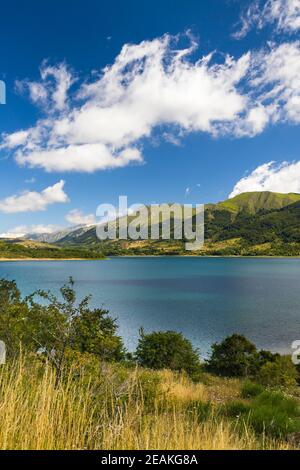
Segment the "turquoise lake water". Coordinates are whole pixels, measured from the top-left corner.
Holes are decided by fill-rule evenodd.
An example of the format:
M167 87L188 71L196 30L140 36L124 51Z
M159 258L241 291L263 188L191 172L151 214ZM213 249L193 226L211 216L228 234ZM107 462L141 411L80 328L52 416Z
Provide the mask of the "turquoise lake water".
M10 262L0 262L0 277L15 279L24 295L30 293L39 288L58 292L59 287L72 275L76 282L76 288L79 297L92 293L92 305L101 305L110 310L112 316L118 320L119 330L128 349L133 350L136 345L139 328L143 326L145 331L160 330L176 330L181 332L196 345L204 356L208 353L211 344L235 332L244 334L261 348L282 352L290 352L292 342L300 338L300 260L296 259L196 258L115 258L104 261Z

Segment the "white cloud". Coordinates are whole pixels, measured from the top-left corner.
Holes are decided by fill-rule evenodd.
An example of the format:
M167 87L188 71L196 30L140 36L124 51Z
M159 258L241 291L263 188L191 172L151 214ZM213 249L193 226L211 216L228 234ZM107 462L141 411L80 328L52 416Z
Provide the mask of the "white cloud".
M42 68L42 83L47 95L46 101L54 103L55 114L49 106L45 106L45 117L41 119L31 128L3 135L0 148L12 154L19 165L41 168L49 172L65 172L69 171L90 172L124 167L130 164L139 164L143 162L142 147L143 139L151 139L154 129L161 133L161 137L178 146L186 133L205 132L213 136L228 135L235 137L254 136L262 132L268 124L289 121L295 123L300 123L300 43L296 41L275 46L271 44L265 49L243 55L238 59L225 55L223 62L216 61L213 54L192 61L190 55L196 53L197 43L188 36L190 43L186 49L177 48L176 38L166 35L160 38L134 45L125 45L112 65L108 66L91 82L81 84L73 95L67 93L74 80L66 66ZM48 82L49 77L54 77L54 85ZM38 94L38 101L44 101L43 95Z
M261 29L269 24L274 24L277 32L294 33L300 29L300 0L269 0L261 2L261 0L255 0L242 14L240 22L240 29L232 35L237 39L240 39L246 36L251 29L256 28Z
M238 181L229 196L231 198L245 192L262 191L267 191L285 193L300 193L300 161L292 162L293 163L284 162L280 164L276 164L275 162L268 162L258 167L250 174Z
M43 168L47 171L84 171L88 172L126 166L131 163L141 163L143 159L140 148L141 139L150 137L153 129L163 126L173 126L182 134L190 132L206 132L216 135L218 123L230 123L238 119L239 115L247 111L247 97L238 91L239 81L246 75L250 57L246 54L237 60L227 56L221 64L214 61L213 55L205 56L193 63L189 58L190 54L196 50L196 44L191 40L190 47L183 49L177 49L176 39L167 35L152 41L145 41L137 45L125 45L113 64L105 68L102 73L91 83L85 83L79 87L75 95L69 97L69 110L65 107L67 92L73 80L66 68L46 68L42 73L41 88L28 85L33 100L44 106L46 116L30 129L22 131L22 137L12 134L3 136L2 148L14 149L14 156L19 164ZM57 84L54 89L49 86L47 79L49 75L55 77ZM56 114L47 113L49 101L55 103ZM172 135L174 143L178 143L175 132L164 134Z
M61 228L60 226L54 225L45 225L40 224L36 225L24 225L13 228L4 233L0 233L0 238L8 238L12 239L21 238L28 234L50 234L60 230Z
M111 153L105 145L100 144L70 145L64 147L45 150L41 149L33 150L25 155L22 151L17 151L15 157L17 162L21 165L27 165L32 168L37 167L43 168L48 172L57 171L61 172L76 171L80 171L89 173L100 170L119 168L126 166L131 162L142 163L142 158L138 149L132 148L126 148L117 155Z
M300 123L300 41L290 43L284 43L276 47L272 47L270 51L258 54L258 64L257 68L254 67L252 86L260 91L259 99L261 103L264 103L275 121L290 121L296 123Z
M185 190L185 197L188 197L189 196L191 192L191 188L189 187L188 186Z
M300 27L300 0L268 0L265 6L264 13L265 19L263 20L267 23L275 22L279 31L284 31L288 32L297 31Z
M30 184L32 184L36 182L36 181L35 177L32 177L27 179L26 178L25 183Z
M48 187L41 192L31 191L26 191L19 195L14 195L1 200L0 201L0 212L5 213L11 213L30 212L41 211L45 210L49 205L57 203L65 203L69 200L67 195L64 191L64 186L65 182L62 180L52 186Z
M75 209L71 211L65 217L67 221L73 225L77 226L78 225L92 225L96 224L96 219L94 215L95 214L88 214L86 215L82 213L79 209Z
M21 93L28 92L32 102L46 108L51 113L54 111L63 111L67 109L68 94L69 90L74 83L75 79L64 63L59 64L56 66L49 66L45 60L40 69L41 82L34 82L27 80L19 81L21 80L16 81L16 89Z
M25 144L29 135L29 131L21 131L23 130L8 134L4 134L3 137L3 143L4 144L0 145L0 149L5 147L9 149L17 147L22 145Z
M245 92L248 99L248 111L244 118L230 124L231 132L236 136L254 136L262 132L268 124L285 123L300 124L300 41L281 43L279 46L271 44L265 49L252 53L250 63ZM227 128L222 132L228 132L228 124L226 124Z
M244 38L249 32L253 28L257 26L260 30L261 26L262 10L260 4L260 0L255 0L242 12L239 23L238 22L239 29L232 34L233 37L238 40Z

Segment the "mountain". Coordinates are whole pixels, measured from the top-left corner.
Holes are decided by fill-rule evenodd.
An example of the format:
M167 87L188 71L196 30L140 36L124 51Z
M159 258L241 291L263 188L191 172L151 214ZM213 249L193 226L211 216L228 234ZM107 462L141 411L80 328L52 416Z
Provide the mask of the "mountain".
M56 243L66 238L70 233L75 240L77 235L77 237L79 237L85 233L86 231L90 230L91 226L75 226L77 227L72 227L67 229L52 233L36 234L35 233L27 234L25 238L31 240L48 243Z
M268 192L246 192L248 193L243 193L225 201L215 204L209 204L205 207L215 210L226 210L234 214L237 214L241 212L245 212L249 214L255 214L262 210L277 210L289 205L300 200L300 194L291 193L287 194Z
M206 204L205 209L205 246L199 255L279 255L291 255L296 256L300 255L300 194L284 194L268 192L253 192L241 194L231 199L214 204ZM188 254L184 247L184 241L172 240L140 240L136 241L126 240L100 241L97 237L95 225L87 227L76 227L45 237L44 241L53 242L56 246L67 247L83 247L95 250L99 250L106 255L131 255ZM135 220L131 215L129 221Z

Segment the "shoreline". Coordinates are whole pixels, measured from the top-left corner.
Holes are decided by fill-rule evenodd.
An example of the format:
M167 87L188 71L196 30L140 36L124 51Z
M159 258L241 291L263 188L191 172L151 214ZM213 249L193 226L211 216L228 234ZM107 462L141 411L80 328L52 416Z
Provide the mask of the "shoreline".
M273 256L269 255L253 256L237 255L233 256L211 255L200 256L196 255L132 255L122 255L118 256L109 256L106 258L101 258L97 259L87 258L0 258L0 262L13 262L32 261L41 262L45 261L49 262L62 261L103 261L116 258L136 259L137 258L168 258L172 259L177 258L187 258L210 259L300 259L300 256Z
M83 258L0 258L0 262L10 262L29 261L35 261L39 262L46 261L73 261L103 261L106 259L104 258L95 259Z
M213 259L217 259L221 258L226 259L238 259L242 258L249 259L300 259L300 255L298 256L283 256L277 255L279 256L265 255L256 256L238 255L230 255L226 256L222 255L205 255L201 256L195 255L122 255L118 256L108 256L108 259L113 258L168 258L172 259L173 258L191 258L208 259L206 258Z

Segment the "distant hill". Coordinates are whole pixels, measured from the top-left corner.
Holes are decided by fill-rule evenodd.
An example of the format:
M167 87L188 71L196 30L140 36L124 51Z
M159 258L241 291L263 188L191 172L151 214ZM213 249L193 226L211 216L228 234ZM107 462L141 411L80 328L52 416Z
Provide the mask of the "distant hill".
M100 259L104 257L100 249L96 250L92 250L86 247L81 246L71 247L63 247L47 243L21 239L0 239L0 259Z
M254 256L258 255L283 256L300 256L300 194L284 194L269 192L251 192L239 195L231 199L215 204L206 204L205 209L205 245L202 251L197 253L201 255L243 255ZM56 246L77 249L81 248L99 250L106 255L165 255L188 254L184 248L184 241L170 240L146 240L132 241L128 240L100 241L96 234L96 226L90 227L76 227L41 239L45 241L51 241Z
M34 240L36 241L48 243L54 243L58 242L63 239L67 238L69 234L70 234L75 240L76 236L80 236L86 232L86 231L90 230L91 226L80 226L78 227L72 227L56 232L52 233L38 234L33 233L31 234L27 234L26 239Z

